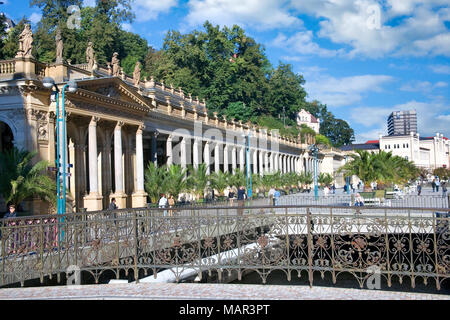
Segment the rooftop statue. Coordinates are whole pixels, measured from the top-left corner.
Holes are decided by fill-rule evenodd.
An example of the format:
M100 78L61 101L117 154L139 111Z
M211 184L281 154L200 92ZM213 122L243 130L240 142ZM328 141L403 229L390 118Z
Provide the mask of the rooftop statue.
M120 60L117 58L118 54L117 52L114 52L111 63L112 65L112 76L119 76L120 69L119 64Z
M135 86L139 86L139 84L141 76L141 65L139 61L137 61L133 72L133 82Z
M32 53L33 36L31 28L29 24L25 24L24 30L22 32L19 37L19 50L17 54L17 57L32 57L31 51Z
M86 51L86 61L88 65L88 69L92 71L94 64L95 59L94 58L94 50L92 46L92 42L89 42Z
M61 32L60 28L59 30L58 28L55 39L56 41L56 63L62 63L63 61L63 42Z

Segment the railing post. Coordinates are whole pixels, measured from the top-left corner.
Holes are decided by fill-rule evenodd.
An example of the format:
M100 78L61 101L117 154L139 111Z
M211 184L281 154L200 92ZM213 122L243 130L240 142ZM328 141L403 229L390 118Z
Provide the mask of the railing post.
M313 247L312 238L312 228L311 224L312 222L310 208L307 208L307 228L308 236L307 234L308 244L308 259L309 275L309 279L310 287L312 287L313 283L313 278L312 261L313 263L312 252Z
M6 250L5 245L6 247L6 241L4 224L4 220L3 220L0 225L1 230L0 234L1 238L1 249L2 267L2 271L1 284L4 285L6 281L5 270Z
M137 210L135 210L133 211L134 223L134 237L135 239L134 244L135 248L134 257L134 269L136 284L140 283L139 282L138 276L138 270L137 266L139 254L138 243L138 227L137 214Z

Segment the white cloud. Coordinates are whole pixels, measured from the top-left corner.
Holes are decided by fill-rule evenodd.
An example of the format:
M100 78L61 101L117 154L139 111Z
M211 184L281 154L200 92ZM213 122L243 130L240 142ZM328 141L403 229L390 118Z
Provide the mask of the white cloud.
M242 26L251 26L259 30L274 29L283 27L302 26L302 21L290 13L286 8L288 1L284 0L272 1L274 0L190 0L188 4L189 8L189 12L185 19L189 26L196 26L201 25L207 20L214 24L225 26L231 26L235 24Z
M445 74L450 75L450 65L429 65L430 69L435 73L441 74Z
M36 24L41 20L42 16L42 14L34 12L30 15L29 19L32 24Z
M434 89L439 88L447 87L447 83L442 81L438 82L434 84L428 81L412 81L400 87L400 90L405 91L412 92L431 93Z
M407 110L416 110L417 114L418 127L418 131L421 136L433 136L438 132L442 133L448 137L450 137L450 116L448 113L450 110L450 105L444 102L420 102L413 100L406 103L397 105L390 107L359 107L352 109L351 114L352 122L360 124L366 127L378 126L374 129L371 129L365 133L357 134L363 139L378 139L378 135L374 135L379 129L380 124L386 125L389 114L394 111ZM382 134L386 134L387 130L384 129ZM373 134L372 137L368 134Z
M381 92L383 89L383 85L393 80L392 76L382 75L360 75L350 77L336 78L329 76L321 76L311 81L306 81L305 88L309 94L308 98L311 100L316 99L326 104L331 107L337 107L347 105L351 105L362 100L365 93L372 92Z
M128 23L122 23L122 26L121 24L122 29L126 31L131 32L133 31L132 25Z
M384 7L380 6L380 2L376 0L334 0L326 1L308 0L296 1L292 0L292 4L299 12L309 14L321 18L319 36L327 38L336 43L349 45L353 48L349 53L349 57L360 56L366 56L374 58L382 57L389 54L421 56L428 55L450 55L449 44L450 33L444 22L449 20L450 12L448 5L448 0L388 0ZM390 23L395 18L395 24Z
M174 7L178 6L178 0L135 0L132 4L133 10L136 15L136 20L139 22L143 22L157 19L159 14L168 12Z
M343 50L330 50L320 47L317 43L313 41L313 33L309 30L301 31L296 33L292 36L288 38L284 34L280 33L275 39L272 43L275 46L287 49L289 51L301 55L313 55L323 57L332 57L337 55L343 52Z
M355 136L355 142L353 143L364 143L369 140L378 140L380 135L386 135L387 133L387 125L382 126L384 127L379 127L366 132L358 133Z

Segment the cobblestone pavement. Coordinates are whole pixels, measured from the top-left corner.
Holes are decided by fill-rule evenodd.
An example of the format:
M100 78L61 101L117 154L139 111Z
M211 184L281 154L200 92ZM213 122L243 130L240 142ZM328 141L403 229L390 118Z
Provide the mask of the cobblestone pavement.
M41 287L27 288L16 288L0 289L0 300L41 300L92 299L96 300L111 299L188 300L192 299L213 300L450 300L450 295L399 292L325 287L265 285L226 284L164 283L150 284L148 283L119 284L97 285Z

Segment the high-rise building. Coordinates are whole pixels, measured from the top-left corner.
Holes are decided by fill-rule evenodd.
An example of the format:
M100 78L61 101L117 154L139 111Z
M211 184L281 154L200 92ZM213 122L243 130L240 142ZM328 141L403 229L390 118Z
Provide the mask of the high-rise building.
M409 110L407 111L395 111L390 114L388 118L388 135L409 135L412 133L417 134L417 115L416 110Z

